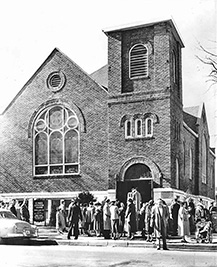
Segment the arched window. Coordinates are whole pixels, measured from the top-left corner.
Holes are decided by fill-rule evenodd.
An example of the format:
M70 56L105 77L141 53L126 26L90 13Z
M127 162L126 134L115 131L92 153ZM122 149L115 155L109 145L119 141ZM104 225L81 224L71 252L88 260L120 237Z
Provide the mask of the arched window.
M33 131L33 142L34 152L33 156L34 160L34 175L37 176L60 175L77 174L79 173L79 142L80 138L79 129L79 122L77 117L75 113L71 110L60 105L52 106L47 108L40 112L35 121Z
M177 157L176 159L176 188L179 189L179 176L180 174L179 171L180 173L179 168L179 161Z
M147 118L145 122L145 133L146 137L152 137L153 135L153 119L151 118Z
M135 137L142 137L143 134L142 129L142 120L140 119L136 119L135 122Z
M192 180L193 174L193 156L192 149L190 149L189 154L189 179Z
M206 183L207 181L207 148L206 139L204 135L203 134L202 141L202 183Z
M125 123L125 138L129 138L132 137L132 122L130 120L126 120Z
M132 47L129 53L129 76L132 80L134 78L147 77L148 75L148 51L146 47L142 44L137 44Z

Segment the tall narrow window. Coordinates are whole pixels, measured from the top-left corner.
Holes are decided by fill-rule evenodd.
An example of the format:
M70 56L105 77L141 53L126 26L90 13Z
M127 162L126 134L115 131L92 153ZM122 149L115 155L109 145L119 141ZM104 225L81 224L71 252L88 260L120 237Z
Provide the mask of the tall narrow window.
M204 135L203 134L202 141L202 183L206 183L207 181L207 150L206 139Z
M146 137L152 137L153 135L153 119L151 118L147 118L145 122L145 129Z
M130 120L126 120L128 121L125 121L125 138L129 138L132 137L132 122Z
M183 141L183 162L184 176L186 172L186 152L185 145L185 141Z
M190 149L189 154L190 152L189 157L189 179L192 180L193 174L193 156L192 149Z
M37 176L77 174L79 173L79 122L77 117L75 113L71 110L62 106L59 105L48 108L42 111L37 117L35 121L33 130L34 134L33 141L34 149L34 175Z
M172 73L173 77L173 82L176 83L177 83L177 61L175 52L173 50L172 55L172 71L173 69Z
M142 44L137 44L132 47L129 54L129 76L131 79L136 78L147 77L148 75L148 51L146 47Z
M176 188L179 189L179 161L177 157L176 160Z
M143 135L142 130L142 120L140 119L136 119L135 122L135 137L141 137Z

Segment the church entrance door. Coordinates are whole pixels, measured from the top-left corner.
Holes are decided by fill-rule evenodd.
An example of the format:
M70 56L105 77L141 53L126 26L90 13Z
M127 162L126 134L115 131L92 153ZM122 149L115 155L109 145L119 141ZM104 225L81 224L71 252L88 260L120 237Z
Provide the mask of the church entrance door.
M130 190L131 192L132 187L137 188L141 195L142 200L143 204L144 202L148 202L153 196L153 191L152 184L153 184L152 180L134 180L130 181L117 181L116 194L116 198L120 201L126 204L127 198L127 194Z

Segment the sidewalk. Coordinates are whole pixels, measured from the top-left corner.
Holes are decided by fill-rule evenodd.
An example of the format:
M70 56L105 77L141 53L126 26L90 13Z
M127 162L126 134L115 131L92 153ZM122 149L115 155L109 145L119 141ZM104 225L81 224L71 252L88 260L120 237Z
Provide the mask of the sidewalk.
M83 246L96 246L129 247L137 247L152 248L156 248L155 243L145 241L141 236L137 236L132 240L127 239L126 237L116 240L111 239L107 240L102 237L91 236L91 237L80 235L78 239L74 240L72 236L70 240L67 239L67 233L61 234L58 233L55 228L47 227L39 227L39 239L51 239L56 241L60 245ZM211 251L217 251L217 233L212 234L212 243L208 244L204 243L197 243L193 237L189 238L188 243L182 243L181 238L177 237L169 237L167 240L168 248L172 250L176 250Z

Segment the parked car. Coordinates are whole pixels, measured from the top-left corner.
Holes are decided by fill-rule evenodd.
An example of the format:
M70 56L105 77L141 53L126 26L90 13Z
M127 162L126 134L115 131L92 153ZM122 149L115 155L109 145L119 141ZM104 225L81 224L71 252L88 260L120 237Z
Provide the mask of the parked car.
M14 237L14 238L18 237L29 238L36 237L38 236L38 232L37 227L27 222L19 220L11 211L3 209L1 209L0 212L0 239L3 238L10 238Z

